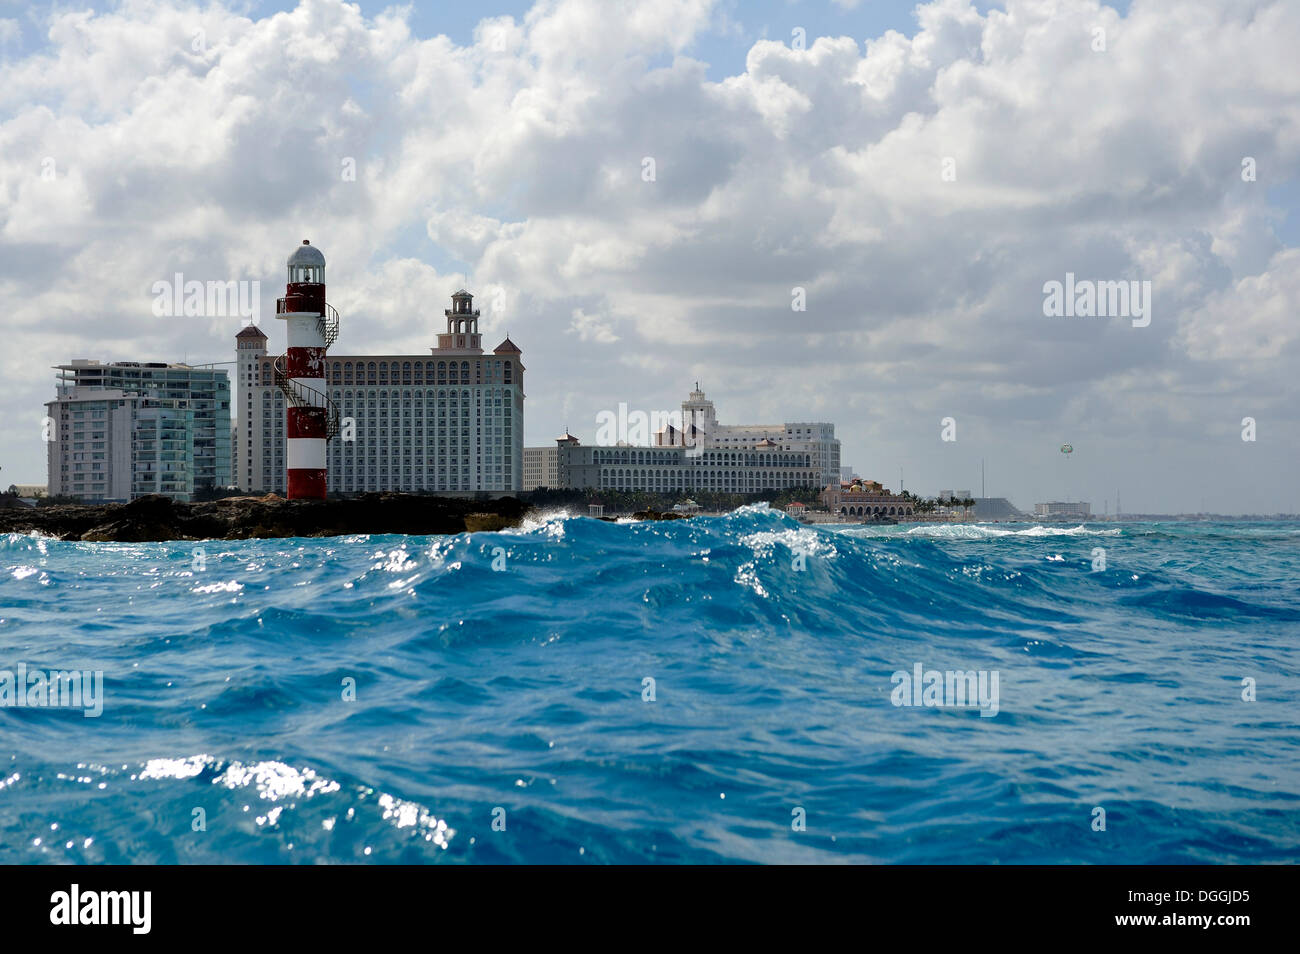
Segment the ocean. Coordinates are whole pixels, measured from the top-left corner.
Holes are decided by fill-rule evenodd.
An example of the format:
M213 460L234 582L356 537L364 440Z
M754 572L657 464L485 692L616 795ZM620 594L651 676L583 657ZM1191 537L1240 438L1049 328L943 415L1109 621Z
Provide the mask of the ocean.
M932 525L811 528L759 505L718 517L620 524L548 514L515 531L479 534L120 544L0 535L0 862L57 863L1171 863L1296 862L1300 851L1300 524L1273 522ZM63 672L83 671L79 708Z

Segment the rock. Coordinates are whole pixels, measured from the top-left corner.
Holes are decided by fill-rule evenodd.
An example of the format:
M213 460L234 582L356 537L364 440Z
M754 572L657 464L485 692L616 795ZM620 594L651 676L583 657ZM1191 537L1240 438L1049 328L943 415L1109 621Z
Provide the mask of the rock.
M255 539L373 534L447 534L492 531L518 526L532 507L515 497L477 499L393 492L380 492L322 501L288 500L275 494L241 496L200 503L179 503L158 495L145 496L126 504L58 505L35 508L0 509L0 532L39 533L70 540L135 542L185 540ZM680 520L692 515L671 511L642 510L632 516L640 520ZM620 518L611 514L600 519L613 522Z
M170 525L145 521L136 521L129 519L124 519L110 522L93 528L80 535L81 540L91 542L137 542L168 541L179 538Z
M633 518L639 520L654 520L656 521L686 519L688 515L671 511L663 511L645 510L634 512Z
M518 525L531 507L515 497L478 500L422 494L387 492L361 494L354 498L319 501L287 500L274 494L230 498L187 505L155 494L123 504L72 505L0 510L0 532L38 532L65 539L135 542L187 539L232 539L289 537L313 537L355 534L441 534L500 529Z
M518 522L498 514L482 513L472 513L465 516L465 529L470 532L498 531L509 527L516 526Z

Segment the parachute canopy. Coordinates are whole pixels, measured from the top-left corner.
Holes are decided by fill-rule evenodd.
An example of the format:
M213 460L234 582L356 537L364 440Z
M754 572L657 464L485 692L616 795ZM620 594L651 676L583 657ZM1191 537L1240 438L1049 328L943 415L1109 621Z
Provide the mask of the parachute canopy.
M1072 445L1067 443L1061 445L1060 449L1061 453L1068 455L1072 453L1074 449Z

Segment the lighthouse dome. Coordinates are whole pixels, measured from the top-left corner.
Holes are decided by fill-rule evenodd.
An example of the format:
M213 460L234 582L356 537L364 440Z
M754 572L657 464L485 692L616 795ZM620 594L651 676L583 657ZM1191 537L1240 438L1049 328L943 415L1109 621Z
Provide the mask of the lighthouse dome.
M310 245L309 240L304 239L302 244L288 257L287 263L289 274L288 279L290 283L307 282L323 283L325 263L325 258L318 248Z

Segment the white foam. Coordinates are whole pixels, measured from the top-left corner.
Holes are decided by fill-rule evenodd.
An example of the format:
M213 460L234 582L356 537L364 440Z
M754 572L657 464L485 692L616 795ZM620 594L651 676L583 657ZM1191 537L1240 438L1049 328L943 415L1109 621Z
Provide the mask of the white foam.
M1081 525L1071 528L1038 525L1019 529L983 524L932 524L912 526L905 528L890 526L881 527L832 525L827 528L854 536L895 538L900 537L912 537L940 540L981 540L1011 538L1036 539L1040 538L1065 537L1118 536L1122 534L1121 528L1094 529Z

